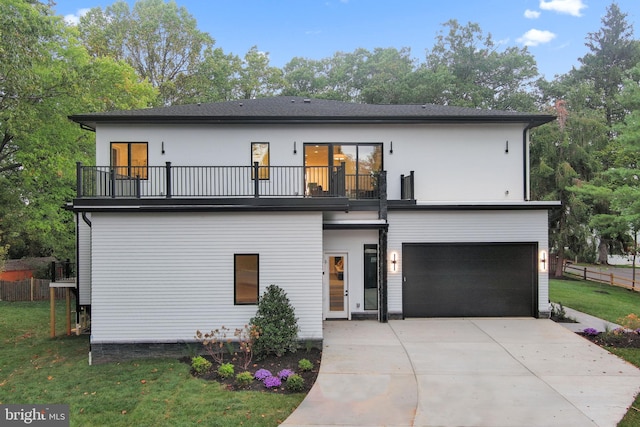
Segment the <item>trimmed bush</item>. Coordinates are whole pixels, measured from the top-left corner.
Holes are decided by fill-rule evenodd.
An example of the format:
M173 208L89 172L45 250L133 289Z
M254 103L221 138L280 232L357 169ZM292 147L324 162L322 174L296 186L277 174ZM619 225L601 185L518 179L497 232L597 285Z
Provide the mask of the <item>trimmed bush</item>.
M298 368L303 371L310 371L313 369L314 365L307 359L301 359L298 363Z
M288 351L295 352L297 348L297 335L299 330L294 310L284 290L276 285L269 285L263 295L260 299L257 312L255 317L251 319L250 323L258 329L260 334L255 340L253 349L257 359L261 359L270 354L281 356Z
M253 380L253 375L249 372L245 371L240 373L236 375L236 383L241 387L248 387L251 383Z
M234 368L233 364L229 363L224 363L218 367L217 372L220 377L227 379L227 378L231 378L234 374Z
M303 390L304 386L304 378L297 374L293 374L288 377L285 384L286 389L293 392L299 392Z
M212 363L208 360L201 356L197 356L192 358L191 366L194 371L195 372L200 375L201 375L207 372L212 367Z

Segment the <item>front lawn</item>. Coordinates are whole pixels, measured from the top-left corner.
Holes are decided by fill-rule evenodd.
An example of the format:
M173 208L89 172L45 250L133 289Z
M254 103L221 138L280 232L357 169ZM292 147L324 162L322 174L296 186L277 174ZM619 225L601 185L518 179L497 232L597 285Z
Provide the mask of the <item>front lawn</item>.
M277 394L270 392L234 392L226 390L218 383L195 378L190 375L189 366L174 359L148 359L92 366L88 365L89 336L64 336L64 304L57 304L57 338L49 339L49 307L47 302L10 303L0 301L0 404L21 403L70 404L70 426L185 426L196 425L219 426L278 426L304 399L304 394Z
M623 288L588 281L570 280L552 280L550 282L550 298L552 302L562 304L579 311L616 323L621 318L633 313L640 315L640 292L633 292Z
M619 323L619 319L632 313L640 316L640 293L603 284L585 281L569 280L552 280L550 282L550 300L555 303L561 303L569 307L612 322ZM640 413L636 408L640 408L640 395L637 395L633 405L618 425L618 427L631 427L640 425ZM640 349L634 348L624 348L604 347L608 350L636 366L640 367Z

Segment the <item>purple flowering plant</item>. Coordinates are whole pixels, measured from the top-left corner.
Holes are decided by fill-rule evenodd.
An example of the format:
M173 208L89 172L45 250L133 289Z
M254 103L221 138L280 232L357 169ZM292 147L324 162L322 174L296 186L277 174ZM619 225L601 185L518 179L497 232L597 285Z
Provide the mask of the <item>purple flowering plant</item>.
M270 376L264 379L264 383L265 387L270 388L280 387L282 383L280 378L272 376Z
M284 369L279 372L278 372L277 376L282 380L286 380L289 377L295 373L292 370L288 369Z
M272 373L268 370L266 369L259 369L254 375L254 376L257 380L264 381L268 378L271 377L272 377Z
M598 335L598 331L596 329L592 328L587 328L583 330L583 333L586 335L593 336Z

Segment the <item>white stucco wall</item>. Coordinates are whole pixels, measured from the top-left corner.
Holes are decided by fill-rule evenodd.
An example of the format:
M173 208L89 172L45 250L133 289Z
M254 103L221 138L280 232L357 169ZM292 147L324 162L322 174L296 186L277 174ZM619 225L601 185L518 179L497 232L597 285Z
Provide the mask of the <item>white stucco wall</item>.
M197 329L208 331L225 326L233 330L247 324L256 311L257 305L234 305L234 254L259 254L260 295L269 284L276 284L285 290L296 311L301 339L322 339L322 213L279 213L94 213L92 217L93 256L92 261L92 343L124 342L167 342L192 341Z
M126 125L99 124L97 131L96 165L108 166L110 162L109 142L148 142L149 165L163 166L168 160L175 166L195 165L199 166L214 165L223 166L251 164L251 142L270 142L270 162L272 166L302 166L304 162L304 143L384 143L383 156L384 168L388 173L388 199L400 199L400 176L415 171L416 199L424 201L493 201L504 202L521 201L528 197L524 190L523 124L379 125ZM389 152L393 144L393 155Z

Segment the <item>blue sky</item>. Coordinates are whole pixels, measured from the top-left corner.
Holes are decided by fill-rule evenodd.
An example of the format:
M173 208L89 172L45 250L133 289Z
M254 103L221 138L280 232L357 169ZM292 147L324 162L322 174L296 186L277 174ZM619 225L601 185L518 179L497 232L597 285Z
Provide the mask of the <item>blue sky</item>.
M556 75L568 72L588 50L584 44L588 33L598 31L610 0L319 0L176 0L177 5L185 7L197 20L199 28L211 35L225 52L242 56L255 44L260 51L269 53L272 66L282 67L295 56L316 59L328 57L338 51L351 52L360 47L371 49L378 47L409 47L414 58L420 62L424 61L426 49L431 48L442 24L450 19L456 19L462 24L474 21L497 42L504 46L527 46L536 59L540 73L550 80ZM90 7L107 7L116 0L56 0L55 11L72 24ZM635 28L635 37L640 39L640 0L616 0L622 11L628 14L628 20ZM132 5L136 0L126 0Z

